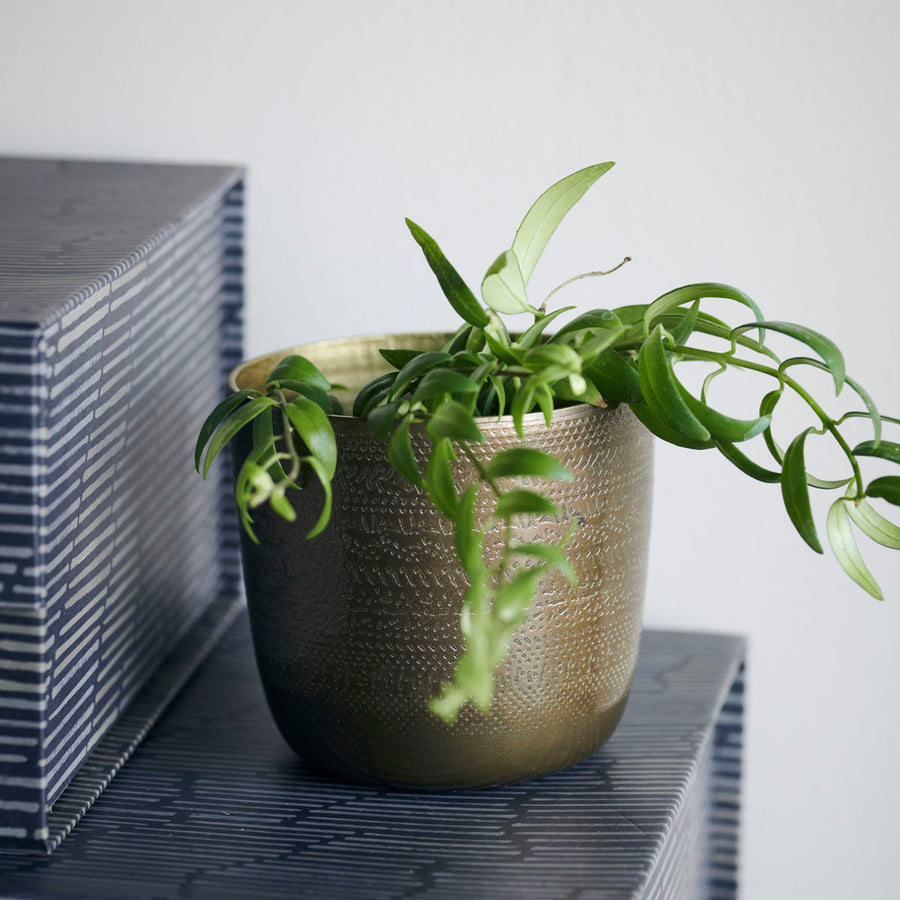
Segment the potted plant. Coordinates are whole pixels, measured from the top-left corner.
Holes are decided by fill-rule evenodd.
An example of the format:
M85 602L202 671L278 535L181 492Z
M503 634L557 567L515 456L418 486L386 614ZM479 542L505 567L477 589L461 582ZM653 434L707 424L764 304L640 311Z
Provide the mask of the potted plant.
M826 518L826 536L841 567L864 589L880 600L881 592L858 552L853 529L888 547L900 548L900 530L869 503L871 497L900 505L900 476L862 477L863 457L900 463L900 445L881 439L883 417L865 389L846 375L842 354L832 341L805 326L767 319L746 293L723 284L703 283L679 287L646 304L597 309L561 319L573 306L549 307L560 289L579 278L609 274L598 270L567 280L536 305L527 284L547 242L565 215L612 163L583 168L552 186L530 207L511 244L486 270L479 301L426 231L408 219L406 224L462 323L454 334L374 337L317 344L252 360L231 373L231 392L202 425L195 460L205 476L218 453L233 440L236 500L243 526L242 547L254 642L269 705L287 741L310 761L353 778L432 787L472 786L516 780L574 763L609 737L624 707L637 656L649 519L651 436L691 449L714 449L752 479L780 485L786 511L804 542L823 553L810 502L810 488L838 491ZM751 372L764 384L754 415L735 419L712 400L724 373ZM860 406L833 417L797 376L806 367L829 372L837 396L849 388ZM819 435L834 441L846 463L845 475L826 481L807 471L806 443ZM786 394L799 399L813 418L782 448L773 435L773 421ZM804 346L803 355L782 359L765 342L773 332ZM841 426L858 417L870 421L871 438L851 446ZM728 302L743 317L734 325L702 308L708 299ZM764 465L744 448L755 437L769 458ZM681 371L704 369L694 388ZM525 317L515 330L505 318Z

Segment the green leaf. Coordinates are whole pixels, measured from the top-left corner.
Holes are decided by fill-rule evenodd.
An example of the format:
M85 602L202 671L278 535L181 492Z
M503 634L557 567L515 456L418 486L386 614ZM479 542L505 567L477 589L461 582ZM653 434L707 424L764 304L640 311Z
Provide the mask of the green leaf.
M694 301L689 310L671 330L672 337L677 346L684 344L693 332L699 317L700 305L700 297Z
M252 447L275 446L272 410L270 409L255 417L252 424ZM271 464L265 467L274 480L279 482L285 480L287 477L280 463L276 458ZM261 456L259 462L261 463Z
M238 407L224 420L209 442L203 469L203 477L206 478L213 461L218 454L241 429L258 415L275 404L270 397L258 397Z
M483 539L482 533L475 528L474 520L477 494L477 485L472 484L459 497L459 502L454 523L454 536L457 555L464 570L471 581L477 580L483 574L485 567L482 545Z
M534 404L535 396L536 382L534 378L530 377L516 389L511 402L511 413L516 431L520 438L524 438L524 416L530 412Z
M488 479L516 476L532 476L568 482L575 480L572 472L550 454L530 447L512 447L496 453L485 468Z
M854 523L871 539L884 546L894 549L900 549L900 528L877 512L865 499L855 500L851 499L846 501L847 512Z
M370 430L378 440L384 443L388 441L389 437L400 407L406 402L398 400L377 406L370 411L367 417L367 424Z
M381 348L378 352L390 365L399 370L414 358L422 354L425 351L408 349L397 349Z
M561 342L565 338L570 338L582 332L590 332L622 327L621 319L612 311L607 309L594 309L581 314L566 324L550 338L549 343Z
M220 402L213 410L202 425L196 443L194 457L195 468L199 473L203 450L213 434L225 418L229 416L233 410L251 396L258 395L258 392L250 389L245 389L230 395Z
M474 370L471 377L476 382L481 381L485 373L493 369L496 365L496 361L491 359L486 359L477 353L466 349L462 349L452 353L452 362L448 364L451 368L464 370L471 367Z
M780 483L782 473L769 470L759 465L748 457L731 443L717 440L715 445L725 457L744 473L756 480L766 483Z
M810 427L801 432L792 442L785 453L782 471L782 494L789 517L803 540L817 553L823 553L812 516L804 457L804 446L806 438L813 429Z
M557 568L566 578L572 586L576 585L578 579L575 569L567 555L559 546L541 543L533 543L521 544L515 543L510 546L511 552L539 558Z
M463 280L446 258L435 241L419 226L407 218L406 223L412 235L421 248L447 299L460 317L471 324L482 328L488 324L489 319L487 314Z
M642 394L649 409L671 429L681 434L690 441L704 443L711 439L710 432L691 411L682 396L679 384L673 373L671 363L664 347L661 326L656 326L641 348L638 355L638 372Z
M269 497L269 503L272 509L280 516L289 522L294 522L297 518L295 510L288 499L285 495L283 486L275 485L272 490Z
M444 395L468 395L479 392L479 384L464 375L449 369L435 368L428 372L421 380L412 395L412 401L423 402Z
M894 505L900 505L900 477L896 476L884 476L875 479L867 485L866 492L867 496L883 499Z
M442 438L448 438L458 441L464 441L479 442L483 441L483 436L472 415L463 405L456 401L452 400L442 403L427 422L426 427L429 434L434 440L438 441Z
M455 518L459 505L459 499L453 478L451 463L455 458L449 438L444 438L436 441L426 467L424 486L433 504L438 510L451 519Z
M285 379L280 382L280 386L282 390L289 390L306 397L311 400L327 414L332 414L333 406L330 395L318 387L309 383L291 379Z
M304 382L312 385L327 393L333 387L316 366L303 356L295 354L283 358L272 371L266 380L266 384L288 380Z
M388 394L398 374L397 372L389 372L375 378L368 383L358 392L353 405L353 416L360 418L366 417L373 407L383 395Z
M258 544L259 540L252 528L252 521L248 508L251 503L258 506L257 497L261 502L265 502L274 486L274 482L267 470L271 465L263 460L271 454L277 460L275 452L275 440L272 436L260 443L254 443L240 467L235 480L235 498L244 530L253 542Z
M505 414L506 404L506 395L504 383L505 379L495 375L490 375L490 382L496 393L498 412L497 414L499 418Z
M511 250L507 250L500 254L487 270L481 285L482 298L490 308L500 313L511 314L525 313L535 311L528 301L525 283L515 253Z
M484 330L484 338L491 353L499 360L510 365L517 366L521 365L524 354L522 350L511 346L504 329L499 327L499 319Z
M543 192L528 211L518 229L511 249L516 255L524 282L528 283L532 273L550 238L564 217L594 182L611 169L614 163L608 162L584 168L562 179Z
M537 582L546 572L546 566L535 566L519 570L498 590L495 605L495 613L501 623L521 623L526 616L531 606L536 589Z
M575 308L571 306L557 309L545 315L540 316L515 342L518 347L526 349L536 344L540 338L545 329L560 315ZM550 336L549 342L552 342L554 336Z
M877 583L863 561L853 536L848 512L846 506L847 500L839 497L830 508L827 518L827 535L834 554L844 571L858 584L876 599L883 600L883 595Z
M634 403L643 400L637 370L631 365L613 348L608 348L583 365L583 373L597 388L603 397L609 401Z
M760 415L767 416L771 419L775 409L783 395L784 385L764 395L760 403ZM779 465L783 464L784 454L783 450L779 447L773 436L770 424L763 432L764 439L768 449L773 458Z
M462 348L472 351L479 351L483 350L485 345L484 332L483 328L478 328L471 326L466 326L469 328L467 337ZM450 352L455 352L458 347L454 345L450 347Z
M406 363L396 375L391 392L393 398L401 397L407 389L410 383L430 370L450 362L454 359L451 354L441 351L429 351L420 354Z
M389 439L387 452L389 461L395 470L407 480L418 487L425 487L412 447L410 433L411 421L410 417L404 417Z
M538 405L543 413L546 427L550 428L552 421L552 416L554 408L554 398L547 383L539 382L535 388L535 397Z
M567 372L572 371L581 372L581 360L578 353L571 347L565 344L545 344L531 348L525 353L524 362L529 369L536 371L543 367L554 365L561 366Z
M514 515L521 514L555 516L559 514L558 506L550 500L542 495L526 489L514 489L503 493L497 502L494 515L498 518L508 518Z
M859 444L853 448L853 454L857 456L864 456L875 457L900 464L900 444L886 441L881 441L877 443L873 441L867 441Z
M325 528L330 520L333 498L331 483L332 473L322 461L314 456L303 458L305 462L313 469L318 478L324 493L324 502L322 511L319 518L310 532L306 535L306 539L310 539L321 533Z
M320 462L329 479L334 476L337 460L337 450L334 432L330 422L321 408L312 401L303 397L299 397L286 405L285 410L292 425L312 456Z
M582 367L590 362L596 357L613 346L621 338L624 333L624 328L617 327L596 334L584 341L579 350L579 354L582 360Z

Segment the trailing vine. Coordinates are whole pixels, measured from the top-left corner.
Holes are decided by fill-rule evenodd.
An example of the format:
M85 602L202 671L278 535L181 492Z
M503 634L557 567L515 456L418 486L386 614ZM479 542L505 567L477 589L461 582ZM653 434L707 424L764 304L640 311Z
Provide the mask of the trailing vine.
M494 672L507 656L512 639L526 619L540 580L554 569L574 583L578 577L565 551L565 543L520 543L514 526L522 516L559 516L557 506L539 489L521 487L521 477L570 481L572 475L554 456L523 446L505 449L483 464L472 448L483 440L477 418L510 416L521 438L524 415L540 410L549 428L555 408L576 403L626 404L651 432L667 442L693 449L715 449L753 480L780 485L785 510L801 537L815 552L823 552L810 502L810 488L841 491L826 516L826 535L844 572L876 598L883 595L856 547L853 527L881 545L900 550L900 528L874 509L872 498L900 506L900 477L888 474L865 483L860 457L900 464L900 444L882 440L882 425L900 420L881 415L868 392L846 375L843 356L833 341L804 326L766 319L753 300L736 288L714 283L691 284L666 293L651 303L592 310L576 316L551 335L547 327L574 306L547 311L547 302L572 281L609 272L588 272L565 281L538 306L531 304L526 287L547 242L569 210L613 164L607 163L577 171L545 191L526 214L510 247L490 265L481 283L481 303L427 232L410 220L406 223L462 324L439 350L395 349L380 351L393 370L374 379L358 392L352 410L386 446L387 458L399 474L427 493L433 505L452 522L457 557L469 583L460 603L460 629L465 644L452 678L429 704L435 714L451 723L469 702L484 713L492 704ZM205 476L218 453L244 427L252 428L252 448L236 475L236 498L245 530L253 539L252 510L265 502L288 521L297 518L289 496L311 472L325 489L325 505L308 538L319 534L329 522L337 449L329 415L344 414L328 380L308 359L294 355L281 360L266 380L265 391L239 390L220 403L201 427L194 460ZM711 386L728 371L750 372L768 382L755 415L745 420L726 415L707 401ZM831 375L836 396L849 386L864 406L834 418L794 375L801 368L824 370ZM800 398L818 424L801 429L783 450L775 440L771 424L786 392ZM814 436L830 437L846 461L846 477L822 480L807 471L805 445ZM781 358L764 342L770 331L788 337L816 355ZM700 308L706 300L724 300L753 319L734 326ZM690 392L674 369L689 362L713 366L697 394ZM851 447L841 428L849 419L869 419L873 438ZM454 479L453 464L465 458L476 473L475 482L461 490ZM478 527L474 510L480 485L491 499L491 515ZM421 431L431 444L423 471L415 458L412 436ZM764 466L738 447L758 437L771 460ZM491 530L499 532L499 553L492 564L485 553L485 537ZM504 316L530 316L528 327L511 334ZM698 337L717 345L716 350L697 344Z

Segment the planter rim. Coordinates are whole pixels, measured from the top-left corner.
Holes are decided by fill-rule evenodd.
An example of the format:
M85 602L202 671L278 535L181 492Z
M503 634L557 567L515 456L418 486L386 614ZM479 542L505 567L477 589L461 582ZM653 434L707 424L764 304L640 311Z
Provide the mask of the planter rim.
M424 332L398 333L383 332L349 337L329 339L301 344L296 344L280 349L271 351L243 360L227 374L227 387L231 394L239 390L238 381L244 369L270 357L279 359L289 354L312 350L324 350L358 342L375 344L379 342L394 343L399 340L410 343L445 340L451 336L451 332ZM599 414L604 414L616 408L619 403L611 403L604 407L583 403L579 403L553 409L553 420L583 415L586 409L593 409ZM493 416L474 416L476 423L487 425L496 425L511 422L513 417L509 413L501 417ZM544 421L544 412L537 411L524 415L524 423L529 424ZM364 420L351 415L328 414L328 418L343 422Z

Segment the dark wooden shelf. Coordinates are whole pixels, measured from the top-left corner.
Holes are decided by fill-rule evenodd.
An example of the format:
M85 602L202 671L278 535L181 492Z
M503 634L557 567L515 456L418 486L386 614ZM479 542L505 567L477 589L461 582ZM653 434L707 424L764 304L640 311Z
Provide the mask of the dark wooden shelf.
M618 898L735 897L742 732L744 641L725 635L646 631L631 700L617 732L607 745L570 770L524 784L488 790L445 793L407 792L341 783L310 769L286 747L269 718L255 668L246 618L243 614L71 834L50 858L9 851L0 856L0 887L5 897L377 898Z

